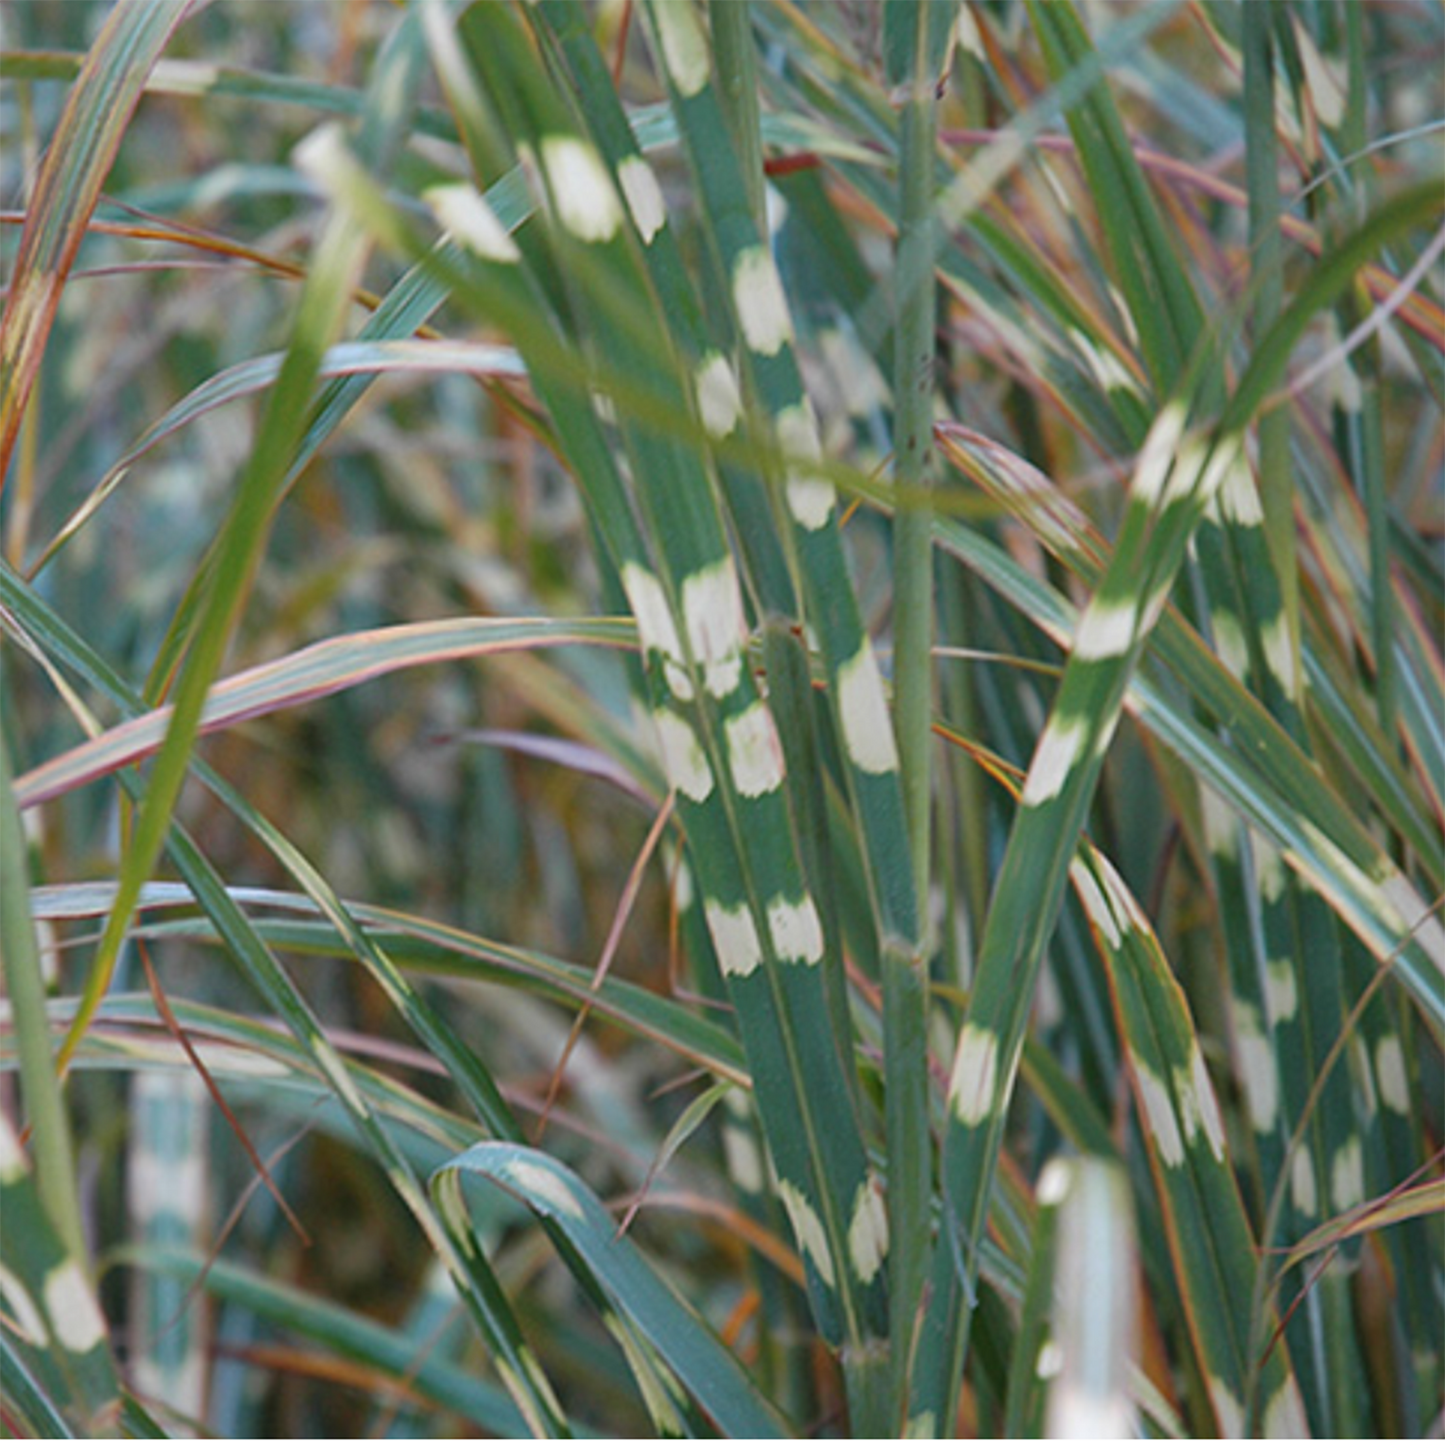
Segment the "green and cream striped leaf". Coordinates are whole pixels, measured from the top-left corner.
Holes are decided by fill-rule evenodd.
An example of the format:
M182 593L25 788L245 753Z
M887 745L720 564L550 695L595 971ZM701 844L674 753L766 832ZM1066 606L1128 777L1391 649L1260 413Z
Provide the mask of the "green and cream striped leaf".
M1330 299L1389 230L1413 218L1419 197L1402 197L1372 218L1317 271L1302 293L1263 339L1216 427L1204 435L1190 432L1186 408L1177 400L1165 405L1138 458L1123 525L1112 557L1074 636L1069 664L1029 770L981 943L976 983L956 1051L949 1092L951 1118L944 1142L945 1233L935 1253L932 1331L924 1333L925 1348L936 1353L919 1372L910 1424L920 1429L950 1417L968 1334L967 1289L986 1219L990 1185L1037 968L1062 895L1065 872L1142 645L1164 608L1194 526L1242 458L1243 426L1281 369L1309 317ZM1418 985L1437 1012L1445 1006L1439 966L1424 952ZM1410 928L1392 901L1387 953L1398 947ZM1383 910L1383 893L1362 880L1373 922ZM1409 940L1404 958L1420 946Z
M784 461L783 508L802 585L805 619L815 635L828 680L850 784L866 846L883 939L916 948L917 908L909 875L901 797L897 779L897 755L886 697L871 646L863 630L837 530L834 484L817 466L822 456L816 420L802 384L792 344L792 324L774 264L748 206L746 186L730 145L700 23L691 4L650 8L655 42L704 209L726 275L741 347L739 368L756 393L773 430L772 444Z
M1236 825L1207 829L1206 838L1221 895L1237 1031L1264 1032L1277 1072L1281 1108L1255 1114L1266 1191L1283 1175L1285 1138L1319 1088L1291 1173L1291 1233L1315 1224L1340 1160L1359 1159L1361 1146L1347 1071L1320 1072L1344 1019L1342 959L1334 922L1320 896L1247 841ZM1243 454L1230 467L1196 528L1193 540L1200 614L1222 658L1246 687L1251 687L1297 743L1308 749L1303 723L1299 639L1291 623L1265 531L1260 495ZM1165 394L1181 383L1186 363L1206 339L1203 309L1158 213L1107 87L1099 85L1065 111L1098 205L1113 271L1125 295L1157 390ZM1055 80L1091 62L1094 50L1071 5L1058 4L1031 8ZM1342 1426L1331 1418L1324 1381L1329 1369L1322 1352L1304 1374L1315 1417L1332 1434ZM1318 1291L1291 1327L1303 1358L1322 1332L1309 1318L1336 1296ZM1287 1011L1266 1008L1266 978L1288 976L1296 1006ZM1325 1331L1348 1349L1344 1320L1325 1320ZM1251 927L1247 899L1262 894L1258 935ZM1265 326L1278 320L1278 304Z
M210 1102L201 1076L192 1070L162 1074L142 1071L129 1080L129 1126L126 1155L126 1208L132 1239L143 1244L204 1247L212 1236L206 1163L210 1155ZM130 1300L132 1349L128 1361L128 1381L143 1398L162 1402L173 1418L202 1419L205 1414L207 1355L204 1321L188 1311L185 1290L171 1280L152 1277L139 1280Z
M1323 813L1330 798L1309 769L1300 773L1300 785L1315 788L1315 803L1285 787L1292 756L1277 729L1263 752L1264 766L1253 764L1246 749L1232 751L1148 677L1136 674L1126 695L1126 706L1141 725L1193 768L1201 781L1278 848L1287 864L1309 878L1378 960L1392 964L1433 1027L1445 1027L1445 1004L1440 976L1445 967L1445 941L1436 933L1439 925L1420 892L1372 841L1361 842L1360 824ZM1078 614L1067 600L1019 566L1001 547L942 517L934 523L940 542L1063 647L1067 647L1078 630ZM1228 677L1205 645L1195 635L1183 652L1190 684L1201 691ZM1162 626L1153 644L1161 650L1167 628ZM1226 714L1237 718L1247 710L1241 706Z
M1151 652L1181 679L1208 716L1231 720L1228 739L1210 738L1202 726L1170 700L1165 689L1143 674L1132 680L1129 707L1142 723L1190 763L1197 777L1280 850L1289 866L1303 872L1379 961L1389 961L1435 1024L1445 1024L1445 938L1425 896L1403 873L1288 735L1173 609L1165 608L1151 642ZM1044 478L992 444L951 427L945 435L958 443L953 453L970 473L1033 528L1041 543L1093 584L1101 574L1100 544ZM1078 631L1077 615L1066 601L1020 569L999 548L947 518L935 523L941 542L1060 643L1068 646ZM1408 835L1422 843L1421 859L1438 859L1439 847L1428 819L1416 814ZM1426 874L1436 887L1433 866Z
M743 405L736 373L724 349L710 343L698 313L698 305L665 207L651 202L656 182L637 146L644 128L624 115L582 7L571 0L548 0L527 13L543 20L583 102L583 116L621 194L649 201L637 219L642 261L659 299L678 354L695 379L699 433L722 443L737 431ZM750 469L730 460L723 445L715 452L718 474L744 562L743 576L764 618L764 661L769 683L769 702L783 747L785 782L798 823L808 887L819 909L824 938L824 986L836 1038L848 1037L846 991L830 902L836 892L823 855L810 843L817 835L816 777L811 763L816 754L805 677L801 697L787 686L800 670L801 648L781 620L796 615L794 594L764 486ZM754 1126L740 1097L728 1095L730 1116L723 1130L726 1158L746 1207L762 1220L770 1208ZM768 1316L790 1307L779 1297L771 1269L760 1260L760 1283L773 1303ZM743 85L736 124L746 125L752 86ZM726 19L746 24L746 7L739 6ZM738 58L745 57L747 41L741 41Z
M1332 783L1180 614L1172 605L1162 612L1148 655L1164 663L1182 681L1207 716L1230 719L1229 732L1219 742L1244 761L1254 755L1265 759L1271 786L1369 872L1379 873L1386 862ZM1340 663L1322 634L1312 627L1304 639L1303 661L1310 678L1310 700L1363 779L1388 822L1411 844L1412 856L1431 890L1445 889L1445 859L1441 856L1439 827L1423 803L1423 776L1408 772L1336 677ZM1050 479L1002 445L954 423L940 423L941 442L949 458L1003 510L1027 526L1043 547L1089 587L1098 584L1109 549L1082 514Z
M817 421L799 375L786 299L735 153L699 17L690 5L649 5L650 38L669 93L729 297L745 394L754 394L784 465L770 480L787 534L807 625L816 640L829 686L833 717L877 916L884 986L890 1182L889 1223L892 1237L916 1242L922 1232L929 1174L928 1143L920 1134L927 1090L923 1018L923 954L891 712L869 639L863 628L838 534L834 486L822 470ZM908 1319L921 1282L917 1269L905 1262L902 1281L896 1258L891 1269L903 1292L897 1306ZM902 1355L894 1360L895 1377L904 1366Z
M877 1207L834 1040L795 1021L821 1017L821 928L802 876L782 793L782 763L774 721L744 662L745 635L739 583L709 477L695 448L659 435L623 406L609 408L628 451L630 485L618 476L590 395L570 381L546 398L559 436L588 492L639 621L650 664L651 711L690 842L695 875L743 1034L771 1149L828 1334L864 1338L882 1333L881 1252L850 1247L861 1226L874 1239ZM545 275L555 262L570 287L569 316L599 388L609 392L611 374L638 375L686 415L693 403L663 362L671 347L634 259L641 238L595 145L582 136L547 84L540 82L509 7L477 7L462 19L469 58L488 82L486 93L543 159L537 175L549 216L547 259L531 258L543 237L529 238L528 262ZM482 92L464 76L447 75L479 167L511 159L490 151L484 121L468 126ZM546 368L526 359L540 394L547 385ZM435 45L444 66L446 38Z
M943 1153L944 1224L932 1267L933 1298L922 1347L928 1355L916 1379L910 1429L951 1418L967 1340L969 1291L987 1215L991 1184L1039 964L1060 904L1069 865L1137 658L1172 587L1192 527L1242 446L1238 435L1187 438L1185 408L1175 401L1160 413L1138 463L1123 527L1112 561L1082 616L1060 688L1029 768L980 944L975 982L952 1065Z
M1086 846L1070 873L1110 972L1138 1112L1158 1186L1183 1308L1221 1436L1236 1437L1258 1429L1267 1439L1308 1434L1303 1400L1282 1344L1262 1358L1269 1325L1255 1317L1258 1254L1229 1161L1223 1120L1182 990L1175 980L1149 922L1116 871L1097 850Z
M51 1217L9 1114L0 1110L0 1209L5 1219L5 1264L0 1279L5 1318L2 1326L9 1368L1 1378L7 1398L15 1389L31 1415L43 1417L47 1409L64 1418L63 1433L100 1438L115 1433L121 1404L108 1327L84 1261L67 1246Z

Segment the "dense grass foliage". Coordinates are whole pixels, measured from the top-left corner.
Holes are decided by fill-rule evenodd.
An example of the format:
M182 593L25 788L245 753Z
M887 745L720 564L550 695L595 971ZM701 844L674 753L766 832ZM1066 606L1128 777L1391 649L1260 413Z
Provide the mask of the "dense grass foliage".
M280 0L266 5L96 2L10 7L0 68L0 476L0 941L6 1002L0 1092L0 1417L14 1434L1408 1435L1439 1428L1445 1382L1441 1047L1445 1037L1445 609L1442 13L1427 0L846 0Z

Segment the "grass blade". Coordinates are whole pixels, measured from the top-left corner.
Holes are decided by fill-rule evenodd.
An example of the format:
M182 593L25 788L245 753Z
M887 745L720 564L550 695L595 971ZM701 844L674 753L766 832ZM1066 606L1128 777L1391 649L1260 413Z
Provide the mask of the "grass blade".
M633 632L627 624L605 621L520 620L452 618L329 638L293 654L246 670L213 687L193 728L198 737L276 712L306 704L407 668L519 650L591 642L609 646L628 646ZM36 768L17 781L17 798L22 809L31 807L150 756L164 746L175 710L169 705L132 718Z
M1113 868L1094 850L1087 848L1072 876L1107 962L1128 1050L1134 1093L1161 1199L1182 1300L1221 1436L1252 1434L1254 1401L1261 1401L1259 1430L1269 1439L1308 1433L1299 1387L1282 1346L1259 1363L1264 1331L1254 1316L1256 1251L1237 1186L1227 1161L1222 1118L1183 997L1145 917Z
M676 1290L655 1272L580 1178L547 1154L511 1144L479 1144L451 1161L433 1176L432 1189L440 1208L460 1240L471 1238L463 1185L471 1174L498 1184L562 1230L571 1244L588 1262L609 1296L619 1321L638 1331L726 1435L771 1439L789 1433L785 1422L774 1412L738 1364Z
M0 334L0 478L6 477L26 404L33 389L62 291L112 163L149 74L187 8L187 0L148 0L143 4L114 7L80 69L31 197L19 255L15 258Z
M362 256L361 239L350 217L339 210L331 215L299 310L294 335L226 525L197 630L178 685L168 727L126 857L116 901L94 958L82 1008L60 1053L62 1071L110 981L136 896L159 856L187 767L206 697L233 632L260 555L276 493L304 423L319 359L341 322Z

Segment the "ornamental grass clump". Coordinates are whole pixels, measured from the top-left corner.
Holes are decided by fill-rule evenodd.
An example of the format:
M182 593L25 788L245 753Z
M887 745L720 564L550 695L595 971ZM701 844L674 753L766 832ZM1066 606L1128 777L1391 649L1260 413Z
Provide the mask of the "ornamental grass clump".
M1445 702L1439 23L1424 7L1326 4L636 0L203 7L144 0L14 10L0 67L3 187L0 929L6 993L0 1402L16 1434L1406 1435L1437 1427L1442 1393Z

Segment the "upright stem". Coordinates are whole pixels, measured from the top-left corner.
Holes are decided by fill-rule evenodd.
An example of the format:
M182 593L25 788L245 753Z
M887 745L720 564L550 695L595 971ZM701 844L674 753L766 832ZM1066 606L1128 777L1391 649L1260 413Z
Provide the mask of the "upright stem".
M935 342L934 229L936 85L947 58L952 4L893 4L887 12L890 81L905 88L900 131L900 178L895 285L895 332L894 713L903 797L920 926L907 957L893 940L886 940L883 961L886 1110L889 1179L891 1371L896 1419L906 1410L918 1315L922 1308L929 1249L929 1204L932 1178L926 1064L927 969L930 949L928 911L931 851L931 760L933 607L932 504L935 464L933 421Z
M1376 698L1379 723L1387 736L1395 736L1400 698L1395 657L1396 632L1391 567L1392 550L1380 390L1381 352L1377 336L1341 364L1353 368L1359 379L1359 399L1352 422L1358 437L1350 450L1358 456L1357 484L1366 512L1371 582L1371 631L1376 663ZM1354 5L1345 12L1346 47L1349 64L1347 102L1335 142L1343 155L1357 155L1366 148L1366 57L1363 13ZM1370 172L1362 167L1347 190L1355 217L1366 215ZM1362 314L1354 296L1345 298L1339 309L1344 331L1351 330Z
M3 733L0 729L0 979L13 1011L15 1045L23 1087L24 1105L31 1129L38 1189L48 1215L68 1253L78 1262L88 1264L75 1183L74 1151L53 1052L39 949L30 913L28 848L13 791L11 767Z
M896 512L894 530L894 648L895 723L917 894L926 914L930 850L933 589L931 493L935 482L935 456L932 437L935 347L933 204L936 108L933 81L924 75L913 83L901 117L900 189L896 276L896 314L894 371Z
M1282 248L1273 72L1274 54L1270 31L1273 20L1269 7L1246 7L1242 10L1244 91L1247 124L1246 165L1251 274L1255 279L1253 322L1255 336L1264 335L1277 318L1283 304ZM1289 454L1289 411L1283 407L1263 413L1257 424L1260 493L1266 537L1279 579L1292 647L1299 647L1299 595L1294 539L1292 471Z

